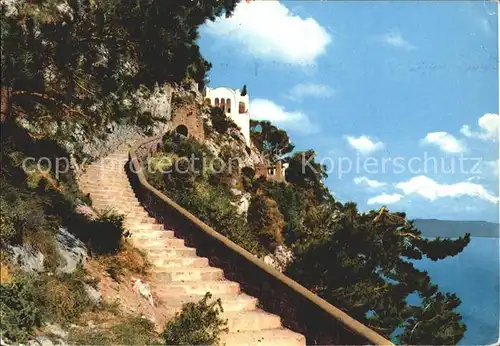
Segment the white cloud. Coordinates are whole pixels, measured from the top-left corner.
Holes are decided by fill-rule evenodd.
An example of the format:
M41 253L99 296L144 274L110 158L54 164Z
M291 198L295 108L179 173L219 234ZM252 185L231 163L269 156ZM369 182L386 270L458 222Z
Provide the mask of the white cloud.
M396 184L396 188L401 189L405 195L417 194L429 200L433 201L439 198L448 197L454 197L469 196L485 200L494 203L498 203L499 198L486 190L482 185L466 181L453 184L440 184L428 177L424 176L418 176L410 179L410 180Z
M347 136L346 137L346 138L351 147L352 147L362 154L368 154L383 148L384 147L383 143L379 141L375 142L368 137L368 136L363 135L359 137Z
M384 204L386 205L395 203L399 201L400 201L403 196L400 194L388 194L384 193L382 194L368 199L367 203L368 205L379 204Z
M472 137L473 135L472 130L471 132L470 126L466 125L463 125L460 130L460 131L464 136L468 137Z
M498 177L499 176L499 172L500 160L498 159L496 160L490 161L486 161L484 162L486 170L494 175Z
M498 141L499 136L500 118L499 114L487 113L478 119L479 132L475 132L471 130L470 126L466 125L463 125L460 131L464 136L474 138L478 138L486 141L490 140L494 141Z
M314 63L317 57L325 53L327 47L332 40L326 29L313 18L302 18L292 13L288 8L278 1L255 1L248 3L242 1L237 5L233 14L230 18L219 18L214 22L207 22L204 28L208 34L218 37L256 57L267 59L274 59L281 62L296 64Z
M378 182L380 181L370 179L366 177L357 177L355 178L354 179L354 183L358 185L363 184L364 184L371 188L377 188L388 185L384 182Z
M428 133L422 141L424 144L428 144L435 145L439 147L441 151L448 153L460 153L466 151L465 144L460 141L450 134L446 132L434 132L432 133Z
M317 132L319 128L317 125L311 122L307 115L299 111L287 111L282 107L267 99L253 99L250 103L250 115L252 119L261 120L268 120L275 124L276 124L289 130L305 134L309 134Z
M305 83L299 83L294 86L289 92L287 96L289 98L296 101L301 101L304 97L326 98L330 97L334 95L334 90L326 85L321 84Z
M378 38L379 41L386 44L400 49L409 50L414 50L417 48L411 44L397 31L393 31L388 33L387 33L380 36Z

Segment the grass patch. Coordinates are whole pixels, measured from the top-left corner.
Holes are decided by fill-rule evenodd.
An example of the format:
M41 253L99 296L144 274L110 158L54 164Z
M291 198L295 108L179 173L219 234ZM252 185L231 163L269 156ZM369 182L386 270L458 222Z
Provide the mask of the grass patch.
M144 253L137 249L127 242L124 242L117 254L113 255L109 255L97 256L95 259L98 264L104 268L104 269L113 280L119 283L121 282L123 276L130 274L135 274L146 278L148 276L151 265L147 260L146 256Z
M137 316L125 316L117 323L106 328L98 328L91 330L87 328L75 328L70 332L69 339L69 344L104 345L162 345L159 336L154 329L154 324L148 320Z

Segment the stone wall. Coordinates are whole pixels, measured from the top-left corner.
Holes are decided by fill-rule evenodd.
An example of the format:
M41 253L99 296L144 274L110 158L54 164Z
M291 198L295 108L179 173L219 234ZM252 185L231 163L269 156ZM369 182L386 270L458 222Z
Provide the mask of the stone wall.
M195 103L189 103L181 106L175 109L175 113L172 120L172 129L181 129L178 127L185 126L187 129L187 133L188 137L191 137L198 141L203 142L205 139L205 133L203 124L203 120L200 114L198 107Z

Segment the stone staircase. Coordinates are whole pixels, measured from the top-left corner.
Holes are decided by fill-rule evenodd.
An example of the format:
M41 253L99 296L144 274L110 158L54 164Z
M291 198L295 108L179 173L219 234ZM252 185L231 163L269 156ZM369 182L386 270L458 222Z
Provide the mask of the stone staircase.
M180 311L184 303L200 301L207 291L215 298L221 298L224 311L223 316L228 322L229 332L222 335L222 342L228 345L253 345L286 346L305 345L306 341L304 336L282 327L280 317L261 310L257 308L258 300L241 292L239 284L225 279L222 269L209 266L208 259L196 256L196 248L185 247L183 239L176 238L173 231L167 230L146 212L137 199L131 187L124 168L128 158L128 148L122 147L112 154L89 166L79 180L82 191L90 194L94 207L103 210L112 209L125 216L125 226L131 233L130 242L145 253L152 265L152 291L164 304L169 311Z

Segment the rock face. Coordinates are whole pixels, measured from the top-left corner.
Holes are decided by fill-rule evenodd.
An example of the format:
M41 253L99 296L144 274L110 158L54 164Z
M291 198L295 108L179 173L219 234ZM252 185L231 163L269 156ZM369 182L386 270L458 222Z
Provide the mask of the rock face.
M100 304L102 300L102 296L100 292L98 290L91 286L86 284L85 286L85 290L87 294L90 299L95 305L99 305Z
M139 112L143 114L147 113L156 118L160 118L166 121L171 121L172 101L173 87L166 85L162 87L156 86L154 90L149 97L145 97L141 91L137 92L134 96L134 100L138 103L139 108Z
M85 262L88 256L86 248L83 243L65 229L60 229L59 233L56 236L57 244L57 248L63 260L63 265L58 268L58 272L59 271L66 273L73 273L81 263L82 266Z
M242 215L246 215L247 214L250 203L251 195L250 193L243 193L239 190L235 188L230 189L234 195L240 197L239 201L238 201L234 204L237 208L237 210L238 214Z
M40 252L36 250L29 246L10 246L8 250L13 261L19 265L23 271L28 272L42 272L44 269L44 255Z
M84 264L88 255L87 250L83 243L65 229L61 228L56 236L56 248L60 255L62 260L61 264L57 269L57 271L65 273L71 273L75 271L80 264ZM10 246L8 250L13 261L21 266L22 270L29 272L40 272L44 271L44 256L42 253L27 245L22 246Z
M293 254L292 250L287 248L283 245L278 245L274 253L269 255L265 256L263 260L267 264L282 272L286 269L286 267L293 259Z
M139 294L148 301L150 305L154 307L155 305L154 301L149 284L146 282L144 282L140 279L136 279L133 286L134 288L137 292Z

